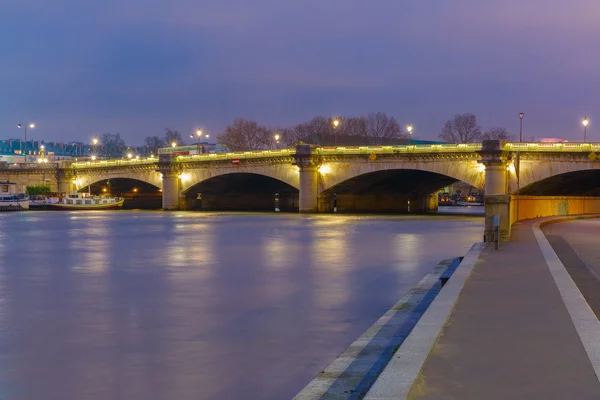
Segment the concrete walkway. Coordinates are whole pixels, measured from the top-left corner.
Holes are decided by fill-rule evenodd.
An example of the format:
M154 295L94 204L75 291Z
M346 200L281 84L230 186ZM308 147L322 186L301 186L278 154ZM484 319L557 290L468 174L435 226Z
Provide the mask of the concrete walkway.
M498 252L489 247L483 250L456 303L455 307L423 366L417 381L412 385L408 399L499 399L600 399L600 384L590 358L594 359L594 341L600 331L598 322L574 284L560 269L563 264L557 266L552 256L558 259L544 238L537 237L531 222L514 225L511 242L502 245ZM371 400L405 398L395 396L376 383L366 398ZM382 376L402 372L385 370ZM394 369L392 361L387 367Z

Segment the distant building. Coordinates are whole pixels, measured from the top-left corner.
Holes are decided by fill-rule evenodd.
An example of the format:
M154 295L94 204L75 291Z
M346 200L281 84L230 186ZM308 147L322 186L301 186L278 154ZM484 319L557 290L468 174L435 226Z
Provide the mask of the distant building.
M0 160L11 163L30 162L36 162L44 150L44 156L50 162L73 159L79 157L87 157L90 153L90 145L79 142L70 142L66 143L60 142L29 141L25 142L19 139L8 139L6 140L0 140Z
M213 143L204 142L199 144L181 146L173 147L168 147L159 149L158 154L166 154L189 155L210 153L222 153L230 151L226 145Z
M529 142L533 142L552 143L561 143L568 142L568 140L563 138L531 138L530 137Z

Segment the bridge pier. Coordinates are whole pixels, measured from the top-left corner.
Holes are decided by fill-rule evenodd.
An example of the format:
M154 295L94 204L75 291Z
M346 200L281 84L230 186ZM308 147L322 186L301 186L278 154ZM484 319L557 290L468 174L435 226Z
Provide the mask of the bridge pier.
M161 154L159 157L158 170L156 170L162 174L162 206L163 210L180 210L180 200L181 190L180 179L181 167L179 163L177 163L175 158L169 154Z
M413 213L424 214L437 213L438 209L438 196L437 191L436 193L427 195L421 195L411 199L410 204L410 212Z
M296 146L296 152L294 156L295 160L294 164L298 166L299 170L299 213L307 213L318 212L319 182L319 174L318 169L321 164L321 158L316 146L304 144Z
M494 240L494 232L493 219L494 215L499 215L500 219L499 233L501 241L508 241L510 237L511 226L510 201L510 197L507 186L507 167L512 158L511 154L502 150L504 142L499 140L483 140L482 149L479 153L481 156L481 162L485 167L485 194L484 198L485 208L485 228L484 235L486 243Z
M74 189L73 185L73 181L74 177L72 173L64 169L59 169L56 171L57 191L61 193L71 193Z
M172 171L166 171L162 173L163 188L162 197L162 202L163 210L180 210L180 194L179 173Z

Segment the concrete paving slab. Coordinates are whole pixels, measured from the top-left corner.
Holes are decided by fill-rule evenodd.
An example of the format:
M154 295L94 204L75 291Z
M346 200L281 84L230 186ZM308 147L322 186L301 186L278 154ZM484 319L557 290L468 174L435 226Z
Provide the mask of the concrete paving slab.
M423 367L418 381L413 386L408 398L417 399L492 399L600 399L600 385L588 356L538 244L530 222L514 225L512 241L505 244L497 251L488 247L482 252L447 324Z
M366 400L378 400L405 399L413 385L429 353L451 312L465 283L470 275L483 247L483 244L476 244L467 254L459 267L409 335L375 383L364 398Z

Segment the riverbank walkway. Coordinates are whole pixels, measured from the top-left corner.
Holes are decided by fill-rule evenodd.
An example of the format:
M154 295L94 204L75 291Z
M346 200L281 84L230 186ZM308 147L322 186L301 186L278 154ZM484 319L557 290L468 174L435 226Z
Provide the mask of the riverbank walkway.
M600 399L600 324L539 227L541 221L526 221L514 226L510 243L502 243L499 251L488 245L476 255L472 268L467 271L463 282L450 280L414 329L415 337L409 336L366 395L366 400L417 399L422 400L459 399L463 400L478 399ZM451 299L453 290L456 297Z

